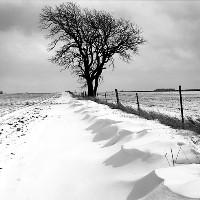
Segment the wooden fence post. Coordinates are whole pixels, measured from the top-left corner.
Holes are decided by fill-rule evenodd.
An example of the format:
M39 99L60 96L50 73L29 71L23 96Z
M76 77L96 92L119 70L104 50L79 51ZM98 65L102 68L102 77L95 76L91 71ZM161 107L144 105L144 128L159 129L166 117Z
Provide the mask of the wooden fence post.
M179 90L180 100L181 110L182 124L183 129L184 127L184 121L183 110L182 97L181 90L181 86L179 86Z
M105 98L106 102L107 102L106 92L105 94Z
M86 90L85 92L85 98L87 95Z
M140 114L140 109L139 100L137 92L136 95L137 101L139 116Z
M119 101L118 90L116 88L115 90L117 102L118 108L119 106Z

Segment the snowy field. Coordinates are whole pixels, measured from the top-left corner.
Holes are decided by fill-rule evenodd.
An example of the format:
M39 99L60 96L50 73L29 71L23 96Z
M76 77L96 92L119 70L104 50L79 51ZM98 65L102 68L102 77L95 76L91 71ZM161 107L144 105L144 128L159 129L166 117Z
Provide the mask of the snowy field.
M56 94L40 93L19 93L17 94L1 94L0 97L0 117L1 117L7 114L22 108L35 104L39 103L42 101L55 95Z
M177 91L175 92L138 92L140 107L145 110L150 111L154 111L166 114L171 116L175 116L179 118L181 117L180 108L180 101L179 92ZM192 119L200 121L200 91L195 91L197 92L191 91L183 91L182 94L183 101L184 115L186 117L192 118ZM124 105L130 106L134 108L138 108L137 107L136 93L130 92L119 92L119 96L120 102ZM116 97L114 92L108 92L107 95L107 100L111 102L116 102ZM100 93L98 98L105 99L104 93Z
M105 105L98 104L92 101L80 100L73 99L68 93L63 93L62 96L55 96L47 99L38 104L23 108L1 117L0 150L0 199L3 200L61 200L65 199L76 200L172 200L179 200L200 199L200 146L200 139L190 132L182 130L174 130L155 121L146 120L133 115L127 114L115 109L114 110ZM192 143L195 137L196 144Z

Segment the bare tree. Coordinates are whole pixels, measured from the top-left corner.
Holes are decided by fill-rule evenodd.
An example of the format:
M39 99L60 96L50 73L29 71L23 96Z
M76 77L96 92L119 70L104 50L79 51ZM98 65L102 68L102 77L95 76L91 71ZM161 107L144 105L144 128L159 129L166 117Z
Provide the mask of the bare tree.
M110 65L114 66L114 60L113 55L118 54L124 61L128 62L131 58L131 54L138 54L138 46L145 43L145 41L141 35L140 29L134 24L129 21L122 19L115 19L114 16L106 12L102 11L83 9L76 4L69 1L68 3L57 6L53 8L49 6L45 6L42 10L39 23L42 30L48 30L46 37L52 40L49 46L49 50L53 50L54 48L58 47L54 56L49 60L63 67L63 69L71 69L71 71L81 79L88 88L88 96L96 96L98 86L104 69Z

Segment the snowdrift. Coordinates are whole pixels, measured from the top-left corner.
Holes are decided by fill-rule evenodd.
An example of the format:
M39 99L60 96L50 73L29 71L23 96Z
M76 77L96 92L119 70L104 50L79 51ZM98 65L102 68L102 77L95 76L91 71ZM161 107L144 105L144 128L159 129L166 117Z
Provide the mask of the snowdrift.
M96 103L92 101L74 99L68 93L64 93L58 98L53 98L40 105L34 106L17 112L1 120L1 125L4 131L1 135L1 140L0 167L2 168L0 172L0 199L4 200L19 199L56 200L69 199L78 200L82 199L93 200L100 200L104 199L109 200L135 200L142 199L148 200L157 199L164 200L195 199L200 199L200 157L199 148L193 144L191 134L183 131L174 130L169 127L160 124L156 121L149 121L130 114L126 114L119 110L109 108L108 106Z
M105 166L110 166L114 168L124 167L130 165L132 169L132 174L136 169L141 178L132 182L133 189L127 197L127 200L131 200L144 198L151 199L166 199L170 198L171 199L200 198L200 155L199 151L193 147L189 137L187 137L174 130L169 127L162 125L155 121L148 121L133 115L126 114L118 110L113 110L104 105L97 104L91 101L83 100L72 100L70 103L75 112L81 115L83 120L87 121L89 126L86 130L90 131L93 136L92 142L100 142L102 148L112 148L116 145L116 152L103 162Z

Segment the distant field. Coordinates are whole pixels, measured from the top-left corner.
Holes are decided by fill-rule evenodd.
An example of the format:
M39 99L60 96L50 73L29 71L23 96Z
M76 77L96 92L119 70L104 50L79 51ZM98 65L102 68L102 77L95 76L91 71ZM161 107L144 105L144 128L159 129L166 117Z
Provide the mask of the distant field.
M55 93L18 93L16 94L1 94L0 97L0 117L24 107L30 106L38 103L55 95Z
M162 113L180 118L181 117L180 110L179 94L178 90L173 92L138 92L139 100L141 108L145 110L154 111ZM183 102L184 116L187 117L200 121L200 91L184 91L182 92ZM130 106L134 108L137 108L136 99L136 93L134 92L119 92L119 96L120 102L124 105ZM108 92L107 95L107 100L110 102L116 102L115 92ZM99 96L100 99L105 99L104 93L100 93Z

